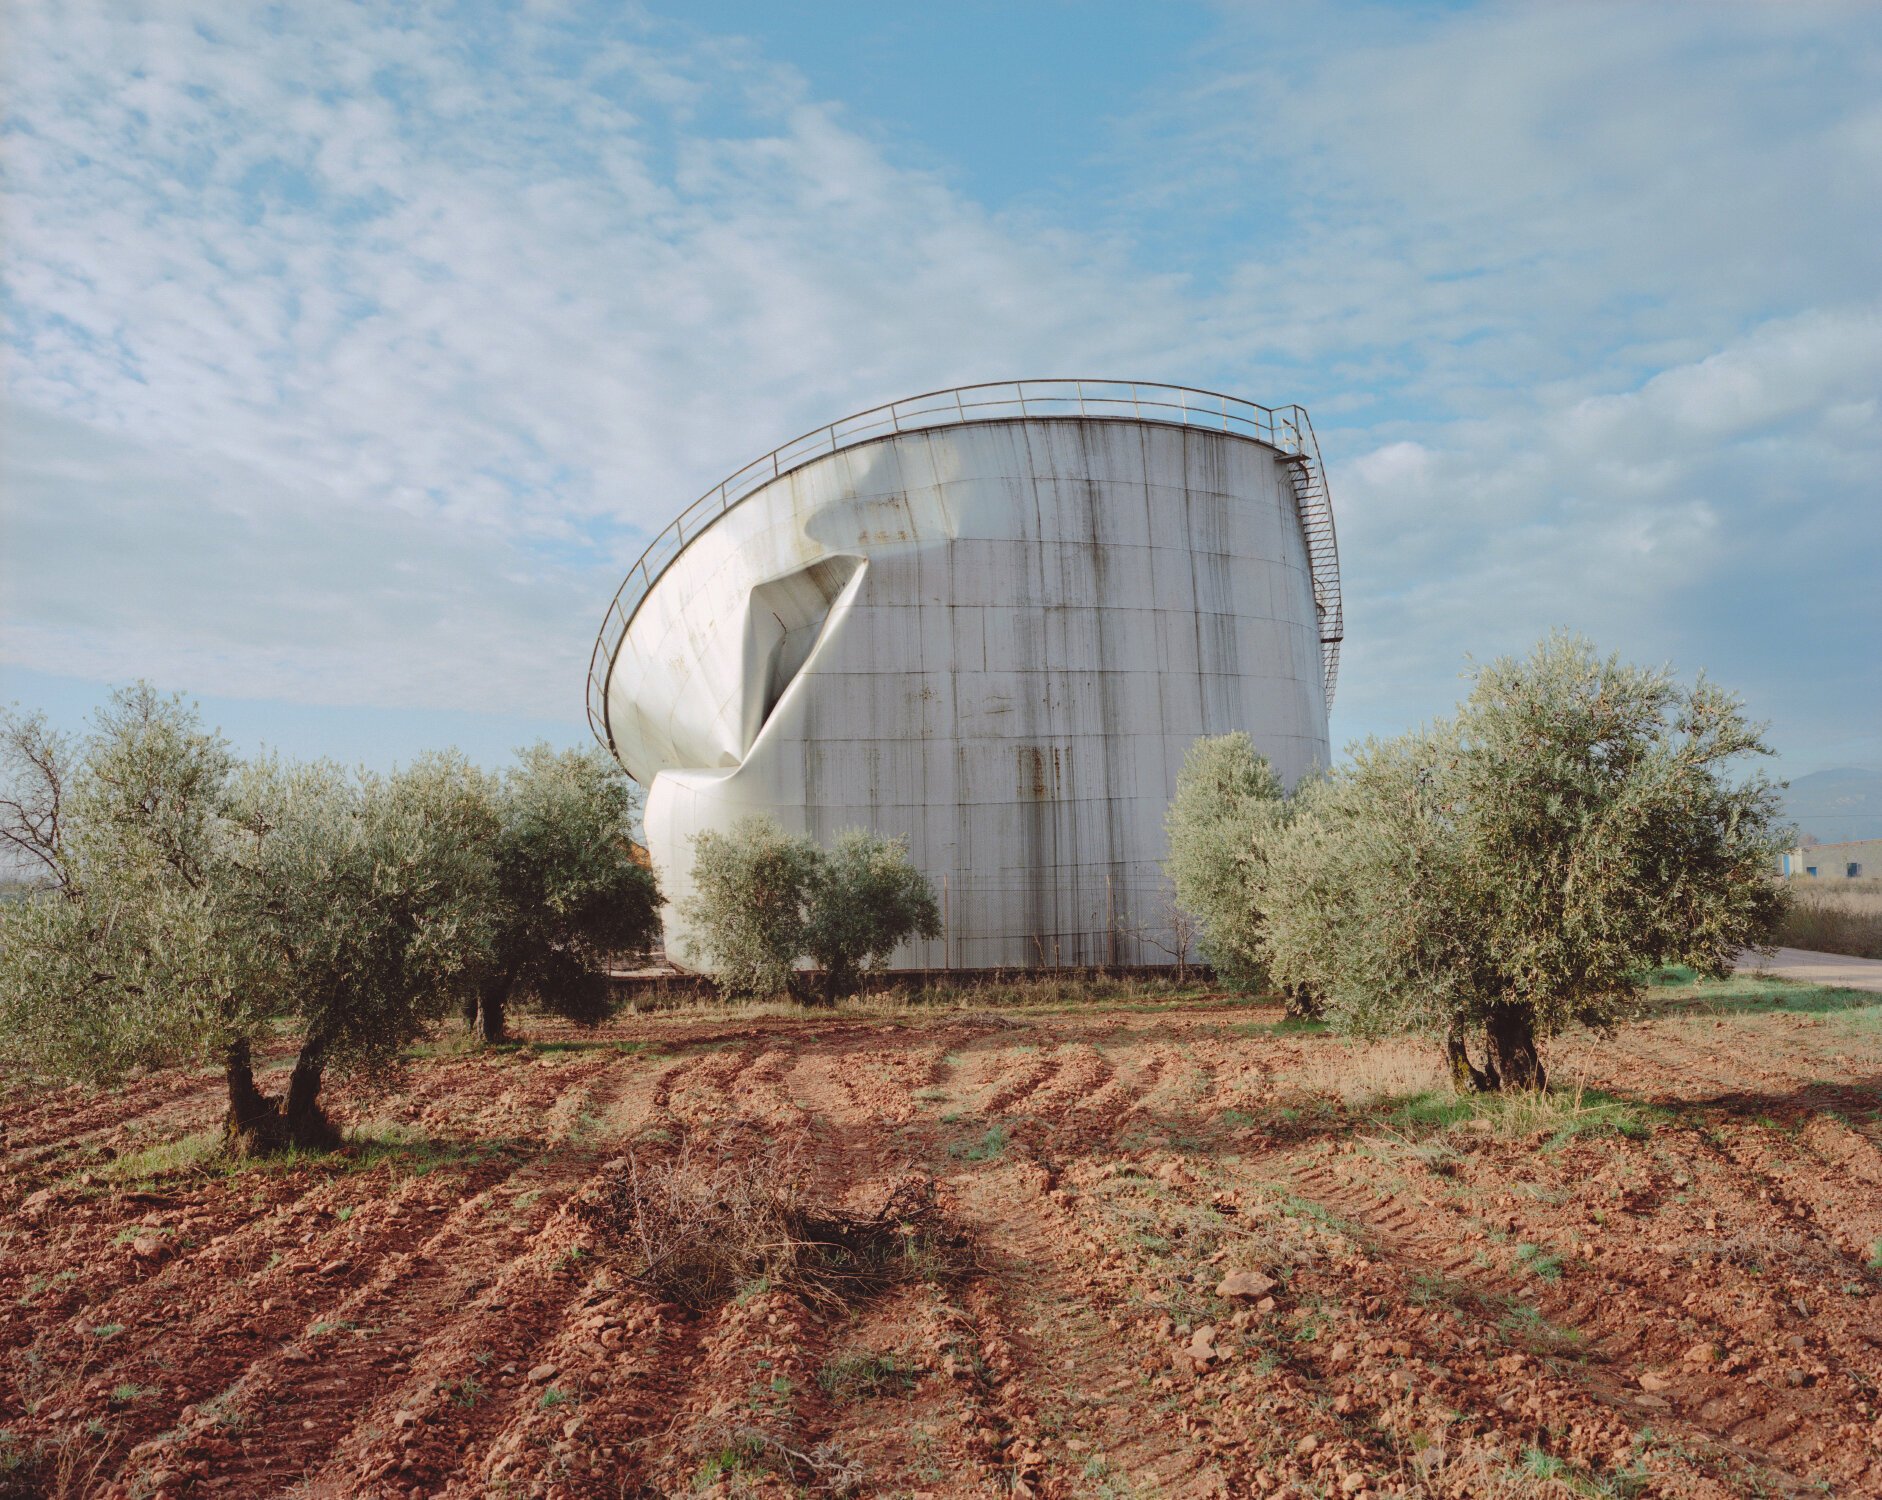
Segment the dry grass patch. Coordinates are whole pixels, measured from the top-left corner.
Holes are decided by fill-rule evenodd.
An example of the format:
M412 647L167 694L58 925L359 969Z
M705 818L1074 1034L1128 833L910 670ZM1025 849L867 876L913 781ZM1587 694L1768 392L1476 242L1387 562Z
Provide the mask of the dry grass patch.
M803 1163L794 1149L756 1138L720 1157L690 1135L674 1147L633 1149L584 1200L578 1210L626 1262L627 1275L664 1299L699 1311L760 1290L781 1290L819 1301L853 1303L900 1282L941 1278L965 1259L966 1243L944 1223L933 1177L910 1173L892 1185L874 1210L856 1213L814 1199Z
M1776 939L1783 946L1869 958L1882 958L1882 879L1792 879L1788 881L1795 901Z
M1448 1087L1440 1053L1434 1044L1424 1039L1392 1038L1366 1042L1345 1042L1329 1037L1330 1045L1312 1050L1298 1066L1277 1072L1274 1083L1279 1094L1336 1099L1350 1108L1364 1108L1384 1101Z

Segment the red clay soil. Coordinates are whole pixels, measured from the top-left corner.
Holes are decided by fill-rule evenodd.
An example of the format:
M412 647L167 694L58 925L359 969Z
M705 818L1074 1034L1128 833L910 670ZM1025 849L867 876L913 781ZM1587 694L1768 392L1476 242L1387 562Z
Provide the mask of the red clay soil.
M633 1017L588 1034L555 1029L516 1049L416 1059L396 1087L356 1107L349 1147L332 1157L232 1166L207 1147L221 1107L213 1075L159 1075L113 1092L0 1095L0 1496L588 1496L769 1494L1121 1496L1882 1495L1882 1007L1798 1013L1790 1007L1663 1012L1611 1040L1559 1044L1548 1104L1460 1103L1436 1088L1435 1060L1408 1043L1360 1045L1283 1026L1278 1012L1221 1001L987 1012ZM758 1281L706 1307L682 1307L635 1280L632 1249L589 1209L631 1151L648 1160L683 1143L709 1159L776 1153L820 1203L861 1213L913 1174L933 1179L947 1251L916 1276L852 1298Z

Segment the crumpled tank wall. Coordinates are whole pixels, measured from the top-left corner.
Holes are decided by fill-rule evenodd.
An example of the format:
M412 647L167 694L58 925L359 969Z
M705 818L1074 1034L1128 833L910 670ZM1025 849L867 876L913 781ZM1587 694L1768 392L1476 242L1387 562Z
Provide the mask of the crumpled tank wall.
M1163 819L1183 757L1196 736L1246 729L1288 783L1329 757L1321 651L1306 550L1286 464L1273 448L1240 436L1131 420L1027 418L894 435L816 459L755 491L689 543L636 610L608 680L608 710L621 760L648 789L648 843L670 898L688 892L692 836L758 812L826 841L847 825L907 836L913 858L945 896L948 937L899 951L897 966L960 968L1174 962L1176 941L1168 907ZM672 904L667 909L668 952L684 963L688 938Z

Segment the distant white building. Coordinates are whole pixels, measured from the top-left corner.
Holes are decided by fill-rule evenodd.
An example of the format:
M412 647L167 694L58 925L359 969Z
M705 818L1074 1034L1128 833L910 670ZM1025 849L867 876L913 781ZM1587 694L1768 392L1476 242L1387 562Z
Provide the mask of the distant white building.
M1786 876L1828 879L1882 877L1882 838L1813 845L1794 849L1780 856L1781 872Z
M1311 428L1300 407L1269 409L1217 394L1141 384L1045 380L937 392L834 423L749 466L696 504L653 543L610 608L590 669L590 716L598 736L647 790L647 843L673 903L689 891L693 836L760 813L825 842L847 825L903 837L942 898L947 937L898 952L898 966L979 968L1171 962L1163 821L1179 766L1196 737L1245 730L1288 783L1329 759L1327 718L1342 631L1333 523ZM684 960L685 933L667 905L667 952Z

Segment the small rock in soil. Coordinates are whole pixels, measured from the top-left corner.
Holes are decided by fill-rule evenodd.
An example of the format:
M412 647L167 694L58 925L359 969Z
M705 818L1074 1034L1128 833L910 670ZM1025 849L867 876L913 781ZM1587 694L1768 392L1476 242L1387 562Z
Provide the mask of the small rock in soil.
M1236 1271L1224 1276L1216 1288L1217 1296L1257 1299L1265 1297L1279 1285L1274 1279L1256 1271Z

